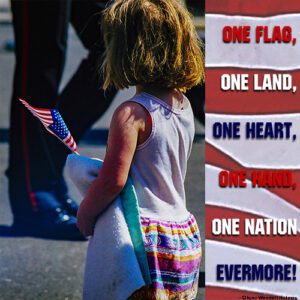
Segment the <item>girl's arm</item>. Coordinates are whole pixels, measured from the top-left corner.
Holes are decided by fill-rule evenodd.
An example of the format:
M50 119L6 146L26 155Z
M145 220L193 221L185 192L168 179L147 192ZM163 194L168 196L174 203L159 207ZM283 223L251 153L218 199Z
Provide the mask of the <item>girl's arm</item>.
M119 107L114 113L110 127L108 141L108 145L103 165L97 177L90 187L80 206L77 216L77 224L81 232L87 236L92 234L97 217L116 197L122 190L127 180L131 164L136 148L137 144L144 140L143 136L147 133L145 121L147 117L146 111L139 105L133 102L126 102Z

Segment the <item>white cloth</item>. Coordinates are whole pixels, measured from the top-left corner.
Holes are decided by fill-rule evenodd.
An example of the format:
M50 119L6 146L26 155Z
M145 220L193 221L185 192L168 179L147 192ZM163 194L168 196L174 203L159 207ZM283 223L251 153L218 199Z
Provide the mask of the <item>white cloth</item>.
M96 224L93 237L90 239L88 247L84 278L83 297L84 300L125 300L135 291L145 285L132 242L125 219L120 198L118 197L101 215ZM102 164L101 160L75 155L69 155L67 160L66 167L69 176L84 197L89 186L98 174Z

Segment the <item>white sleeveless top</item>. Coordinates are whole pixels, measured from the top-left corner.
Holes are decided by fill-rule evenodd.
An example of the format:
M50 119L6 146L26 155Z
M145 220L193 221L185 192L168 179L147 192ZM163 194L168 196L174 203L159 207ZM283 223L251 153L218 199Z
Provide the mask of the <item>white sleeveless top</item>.
M188 107L182 110L173 108L162 100L152 95L144 93L135 96L130 100L140 104L148 111L152 118L152 130L150 136L145 142L137 147L131 167L130 174L133 180L137 195L140 213L143 216L160 220L177 221L182 221L187 219L190 215L186 208L186 200L184 183L187 167L187 161L190 155L195 132L193 114L190 103Z

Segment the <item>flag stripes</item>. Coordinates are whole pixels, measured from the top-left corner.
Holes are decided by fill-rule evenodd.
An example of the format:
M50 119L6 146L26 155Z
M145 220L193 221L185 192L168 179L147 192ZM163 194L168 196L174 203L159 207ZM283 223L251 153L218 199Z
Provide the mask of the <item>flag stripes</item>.
M207 13L219 14L234 15L239 15L267 17L269 16L287 14L296 13L300 13L300 5L299 0L262 0L241 1L233 0L210 0L206 2L205 8Z
M253 236L245 235L245 219L252 219L256 220L260 218L264 218L263 216L255 214L232 209L231 208L219 207L210 205L206 205L206 228L211 228L213 219L217 218L224 219L238 218L240 221L240 235L236 236L223 235L216 237L209 229L206 237L211 240L227 242L233 244L244 246L251 248L263 250L268 251L279 254L298 260L300 260L300 254L299 247L294 245L300 245L300 228L298 228L298 233L294 239L294 243L290 243L290 237L286 236L274 236L270 235L262 236L261 235ZM284 243L285 247L281 247ZM271 230L274 228L271 226Z
M19 99L24 106L37 118L39 119L44 126L48 132L55 136L59 139L73 152L77 153L77 145L70 132L58 111L54 109L46 109L33 107L29 103L22 99Z
M219 287L211 286L207 286L206 289L206 299L219 299L226 300L241 299L241 295L246 295L252 299L259 299L258 297L263 295L264 296L276 296L273 294L269 294L257 292L247 291L241 291L240 289L236 289Z
M251 115L206 114L206 141L215 147L221 150L245 167L253 168L280 169L300 169L300 161L299 156L295 154L300 152L300 136L298 137L300 130L300 113L294 114ZM292 124L289 130L289 139L284 128L281 135L276 136L274 126L275 122L280 123ZM234 123L240 123L239 138L234 138L230 126L225 124ZM256 135L258 130L255 124L261 123L261 131L259 136ZM220 137L223 133L227 133L225 138ZM265 125L267 121L269 124L267 129ZM264 134L268 135L264 139ZM222 129L226 127L230 129ZM228 136L231 132L232 136Z
M299 275L294 282L262 281L217 281L216 275L217 264L296 264L298 275L300 270L300 244L299 240L300 224L299 185L296 189L275 187L253 188L249 174L254 170L262 171L271 170L289 170L295 182L300 185L300 144L298 135L300 131L300 104L298 91L254 91L254 87L261 85L266 74L273 78L279 78L280 74L287 74L292 76L294 86L300 86L300 33L297 29L300 23L300 2L296 0L285 1L281 0L243 0L208 0L206 4L206 148L206 165L205 169L206 185L206 299L240 299L244 296L276 295L281 296L300 296L300 282ZM242 224L246 218L261 219L298 219L297 235L275 236L245 236ZM296 139L250 139L246 138L244 129L247 122L283 122L292 123L292 134L296 134ZM262 38L259 44L255 40L255 26L269 26L269 36L274 26L287 26L293 27L293 37L297 40L295 44L264 43ZM239 236L213 235L211 225L214 218L225 219L239 218L241 224ZM219 175L222 170L238 171L247 170L246 188L220 188L219 183ZM244 26L251 26L250 43L224 43L222 35L224 26ZM221 78L223 74L233 75L240 74L247 74L249 79L249 91L225 91L221 89ZM229 124L235 122L240 124L240 139L216 137L212 128L217 122ZM256 86L254 80L255 76L259 79Z
M300 265L299 261L291 258L268 251L260 250L220 241L206 240L206 285L213 287L221 287L240 290L239 297L231 299L241 299L242 295L247 295L248 291L269 294L283 296L296 297L300 295L300 277L297 275L295 281L272 280L268 281L264 280L245 280L241 281L237 280L223 280L215 281L217 265L223 264L228 265L239 265L243 264L252 265L269 265L274 266L274 264L283 265L296 265L296 274L299 274L300 270ZM215 299L206 297L206 299ZM225 299L221 297L220 299Z
M300 33L297 29L300 21L300 14L295 14L275 16L266 18L243 16L230 16L226 15L206 14L206 28L209 34L206 38L206 67L233 67L257 69L277 70L288 71L300 69ZM262 37L259 43L256 43L256 39L255 34L256 30L256 26L267 26L270 28L268 35L273 34L270 31L275 26L283 26L287 24L294 29L292 37L297 39L296 45L281 43L273 43L265 44ZM242 26L244 25L251 26L250 35L251 43L224 43L222 36L224 26Z
M238 189L234 188L220 188L218 180L219 174L223 169L206 164L205 168L206 186L206 205L212 205L230 208L241 211L260 215L269 218L294 218L299 219L300 211L299 207L291 203L286 199L279 196L263 188L252 188L250 180L246 180L247 187ZM300 224L298 224L298 228L300 228ZM293 241L293 237L291 237L291 241Z
M254 69L223 67L225 68L208 68L206 71L206 112L211 113L234 114L264 114L287 113L300 112L300 102L298 97L290 91L275 92L271 91L265 93L253 91L253 80L254 74L258 74L260 79L265 74L277 75L278 74L290 74L293 79L293 85L300 87L300 70L292 71L278 71L270 70ZM249 89L247 92L243 91L222 91L220 88L220 79L223 74L249 74ZM244 107L241 111L240 107Z
M206 162L207 166L212 165L221 169L232 171L247 170L247 178L250 179L249 175L253 168L246 168L237 162L232 158L220 150L219 150L208 143L206 143L205 151L206 153ZM277 187L269 187L265 189L281 198L293 205L300 208L299 198L299 194L297 190L289 189L284 189ZM298 183L300 182L300 170L291 170L292 174L293 180ZM255 168L255 170L262 170L264 169ZM249 182L250 186L252 184Z

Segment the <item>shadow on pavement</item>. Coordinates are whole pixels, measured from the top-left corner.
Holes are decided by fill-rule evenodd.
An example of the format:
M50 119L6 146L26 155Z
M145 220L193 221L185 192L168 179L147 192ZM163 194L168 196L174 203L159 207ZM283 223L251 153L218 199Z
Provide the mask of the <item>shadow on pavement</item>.
M33 234L27 233L29 232L23 233L25 232L15 230L13 227L13 226L4 225L0 225L0 238L35 238L47 240L53 240L60 241L64 240L70 242L75 242L82 241L84 242L89 240L87 238L83 239L69 239L61 237L50 236L40 235L37 233Z
M13 235L12 229L11 226L4 225L0 225L0 237L16 237L16 235Z

